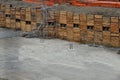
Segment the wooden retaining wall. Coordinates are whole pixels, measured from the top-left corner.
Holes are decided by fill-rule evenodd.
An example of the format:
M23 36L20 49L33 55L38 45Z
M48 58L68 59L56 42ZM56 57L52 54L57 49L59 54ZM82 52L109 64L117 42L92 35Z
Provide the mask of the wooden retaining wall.
M48 28L44 29L44 31L48 30L48 35L50 36L54 36L60 39L66 39L64 40L79 42L85 44L94 44L108 46L116 47L120 47L120 17L114 16L107 16L107 17L102 15L84 14L78 14L70 12L62 11L48 11L50 17L51 17L48 22ZM19 29L23 31L27 31L30 32L37 29L38 25L42 23L42 15L40 9L35 7L34 8L26 7L16 7L9 5L1 5L0 10L0 27L15 29Z

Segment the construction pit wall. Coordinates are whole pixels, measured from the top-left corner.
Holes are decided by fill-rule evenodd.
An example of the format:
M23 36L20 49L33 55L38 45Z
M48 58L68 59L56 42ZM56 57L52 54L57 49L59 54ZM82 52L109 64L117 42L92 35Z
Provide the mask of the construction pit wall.
M4 4L6 5L2 4L0 6L0 26L2 27L16 29L24 31L28 31L29 32L36 29L37 27L38 22L40 25L40 20L41 20L43 19L39 16L41 16L39 12L40 12L40 9L38 9L35 7L29 8L31 7L23 7L17 6L13 6L10 4Z
M48 11L49 14L51 18L48 22L48 26L49 27L42 29L46 31L47 29L48 33L46 33L50 36L54 36L60 39L66 39L64 40L79 42L85 44L92 44L108 46L115 47L120 47L120 17L114 16L104 17L106 16L101 15L83 14L76 14L71 12L61 11ZM37 29L37 28L42 21L42 17L40 9L35 8L23 7L10 7L10 5L4 5L6 6L1 5L0 9L0 26L2 27L14 29L19 29L23 31L26 31L30 32Z

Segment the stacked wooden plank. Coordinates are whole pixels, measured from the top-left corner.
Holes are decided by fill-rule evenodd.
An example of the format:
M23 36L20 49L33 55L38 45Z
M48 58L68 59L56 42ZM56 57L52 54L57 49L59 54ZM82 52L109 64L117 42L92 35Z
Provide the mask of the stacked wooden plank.
M73 35L74 37L73 33L74 35L73 28L73 13L71 12L67 12L67 40L72 41L73 41Z
M37 20L36 9L37 8L32 8L31 11L31 26L32 30L36 30L37 28L37 22L36 24Z
M55 11L49 10L48 11L49 17L49 21L52 22L54 22L55 18Z
M94 42L95 44L100 45L102 44L103 37L103 33L99 31L95 31L95 35Z
M95 39L94 40L95 44L101 45L102 43L103 38L102 34L103 36L102 31L102 27L103 29L102 22L103 16L101 15L95 15L95 24L94 25L95 29L94 27L95 33Z
M9 26L13 29L17 28L16 27L16 18L15 14L16 16L16 11L14 7L12 7L11 10L11 16L10 20L11 22L11 26Z
M81 29L80 34L80 42L82 43L86 43L87 41L87 18L85 14L80 14L80 31Z
M25 18L26 24L25 25L26 27L26 31L30 32L31 30L32 32L31 21L31 8L26 8L26 20Z
M80 26L81 30L87 30L87 18L85 14L80 14Z
M25 20L26 18L26 8L22 7L21 10L21 29L22 31L26 31L26 24L25 26L26 22Z
M55 21L55 16L53 15L55 15L54 11L49 10L48 12L49 16L48 22L48 26L47 31L48 29L48 35L52 37L56 36L55 35L55 24L56 26Z
M87 26L94 26L94 15L88 14L87 17Z
M0 11L0 27L5 27L5 18L4 11Z
M5 15L6 19L5 17L6 22L5 20L6 24L6 27L9 28L10 28L10 20L11 14L10 10L11 12L11 8L10 4L6 4L8 5L5 5Z
M119 28L118 21L119 23L118 17L111 17L111 30L110 28L111 36L110 34L111 40L111 45L115 47L119 47Z
M0 4L0 10L5 11L5 4Z
M94 15L88 14L87 17L87 43L89 44L93 44L94 42Z
M59 18L60 12L59 11L55 11L54 14L54 18L57 23L59 23L59 20L60 16Z
M73 34L73 40L79 42L80 40L80 15L78 14L74 14L73 19L73 32L74 36Z
M87 43L90 44L94 44L94 40L95 32L92 30L87 30Z
M59 17L60 15L59 20L59 25L58 34L59 38L63 39L67 37L66 35L67 31L66 33L67 21L67 12L65 11L60 11L60 13Z
M95 22L94 26L95 26L94 30L97 31L102 31L102 22L103 16L101 15L95 15Z
M16 11L16 17L15 15L16 19L16 29L21 29L21 7L15 7Z
M120 17L119 17L119 45L120 45ZM120 47L120 46L119 46Z
M56 23L55 30L55 37L58 37L58 33L59 25L58 26L59 20L59 11L55 11L55 15L54 15Z
M114 47L119 47L120 46L119 43L119 34L113 33L111 35L111 46Z
M42 13L40 9L38 8L36 8L36 12L37 20L37 24L43 23L42 22Z
M103 39L102 44L106 46L111 46L110 43L110 17L103 17Z
M65 11L60 11L60 15L58 16L60 16L59 21L59 23L63 24L67 24L67 12Z
M111 32L112 33L119 33L119 29L118 22L118 17L111 17L111 30L110 28Z

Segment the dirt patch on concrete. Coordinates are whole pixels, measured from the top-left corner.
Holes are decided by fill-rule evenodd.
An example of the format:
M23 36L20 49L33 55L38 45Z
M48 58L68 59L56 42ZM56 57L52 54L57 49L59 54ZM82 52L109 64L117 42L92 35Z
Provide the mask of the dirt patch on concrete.
M0 28L0 38L7 38L16 37L20 36L21 31L12 30L3 28Z

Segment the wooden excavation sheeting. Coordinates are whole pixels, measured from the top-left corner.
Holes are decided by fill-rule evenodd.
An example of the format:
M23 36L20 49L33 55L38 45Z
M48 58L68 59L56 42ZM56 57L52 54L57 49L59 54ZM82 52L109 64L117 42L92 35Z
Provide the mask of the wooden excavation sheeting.
M0 11L0 27L5 27L6 26L5 23L5 17L4 13L5 15L4 11Z
M6 24L6 27L9 28L10 28L10 16L11 18L10 10L11 12L10 6L6 5L5 6L5 18L6 22L5 20Z
M10 28L15 29L16 27L16 18L15 14L16 16L16 12L15 8L11 8L11 19L10 17L11 23Z
M79 42L80 40L80 15L78 14L74 14L73 17L73 40Z
M26 25L25 27L26 21L25 23L26 19L26 8L22 7L21 10L21 29L22 31L26 31Z
M92 44L103 45L107 46L120 47L120 17L115 16L111 16L107 17L102 15L84 14L76 14L71 12L61 11L48 11L49 14L51 18L49 19L47 24L48 28L45 28L42 30L47 31L48 36L54 36L61 39L66 39L66 40L78 42L86 44ZM11 5L0 5L0 26L3 27L15 29L21 29L22 31L26 31L30 32L37 29L37 26L42 23L42 14L39 8L21 7L11 7Z

